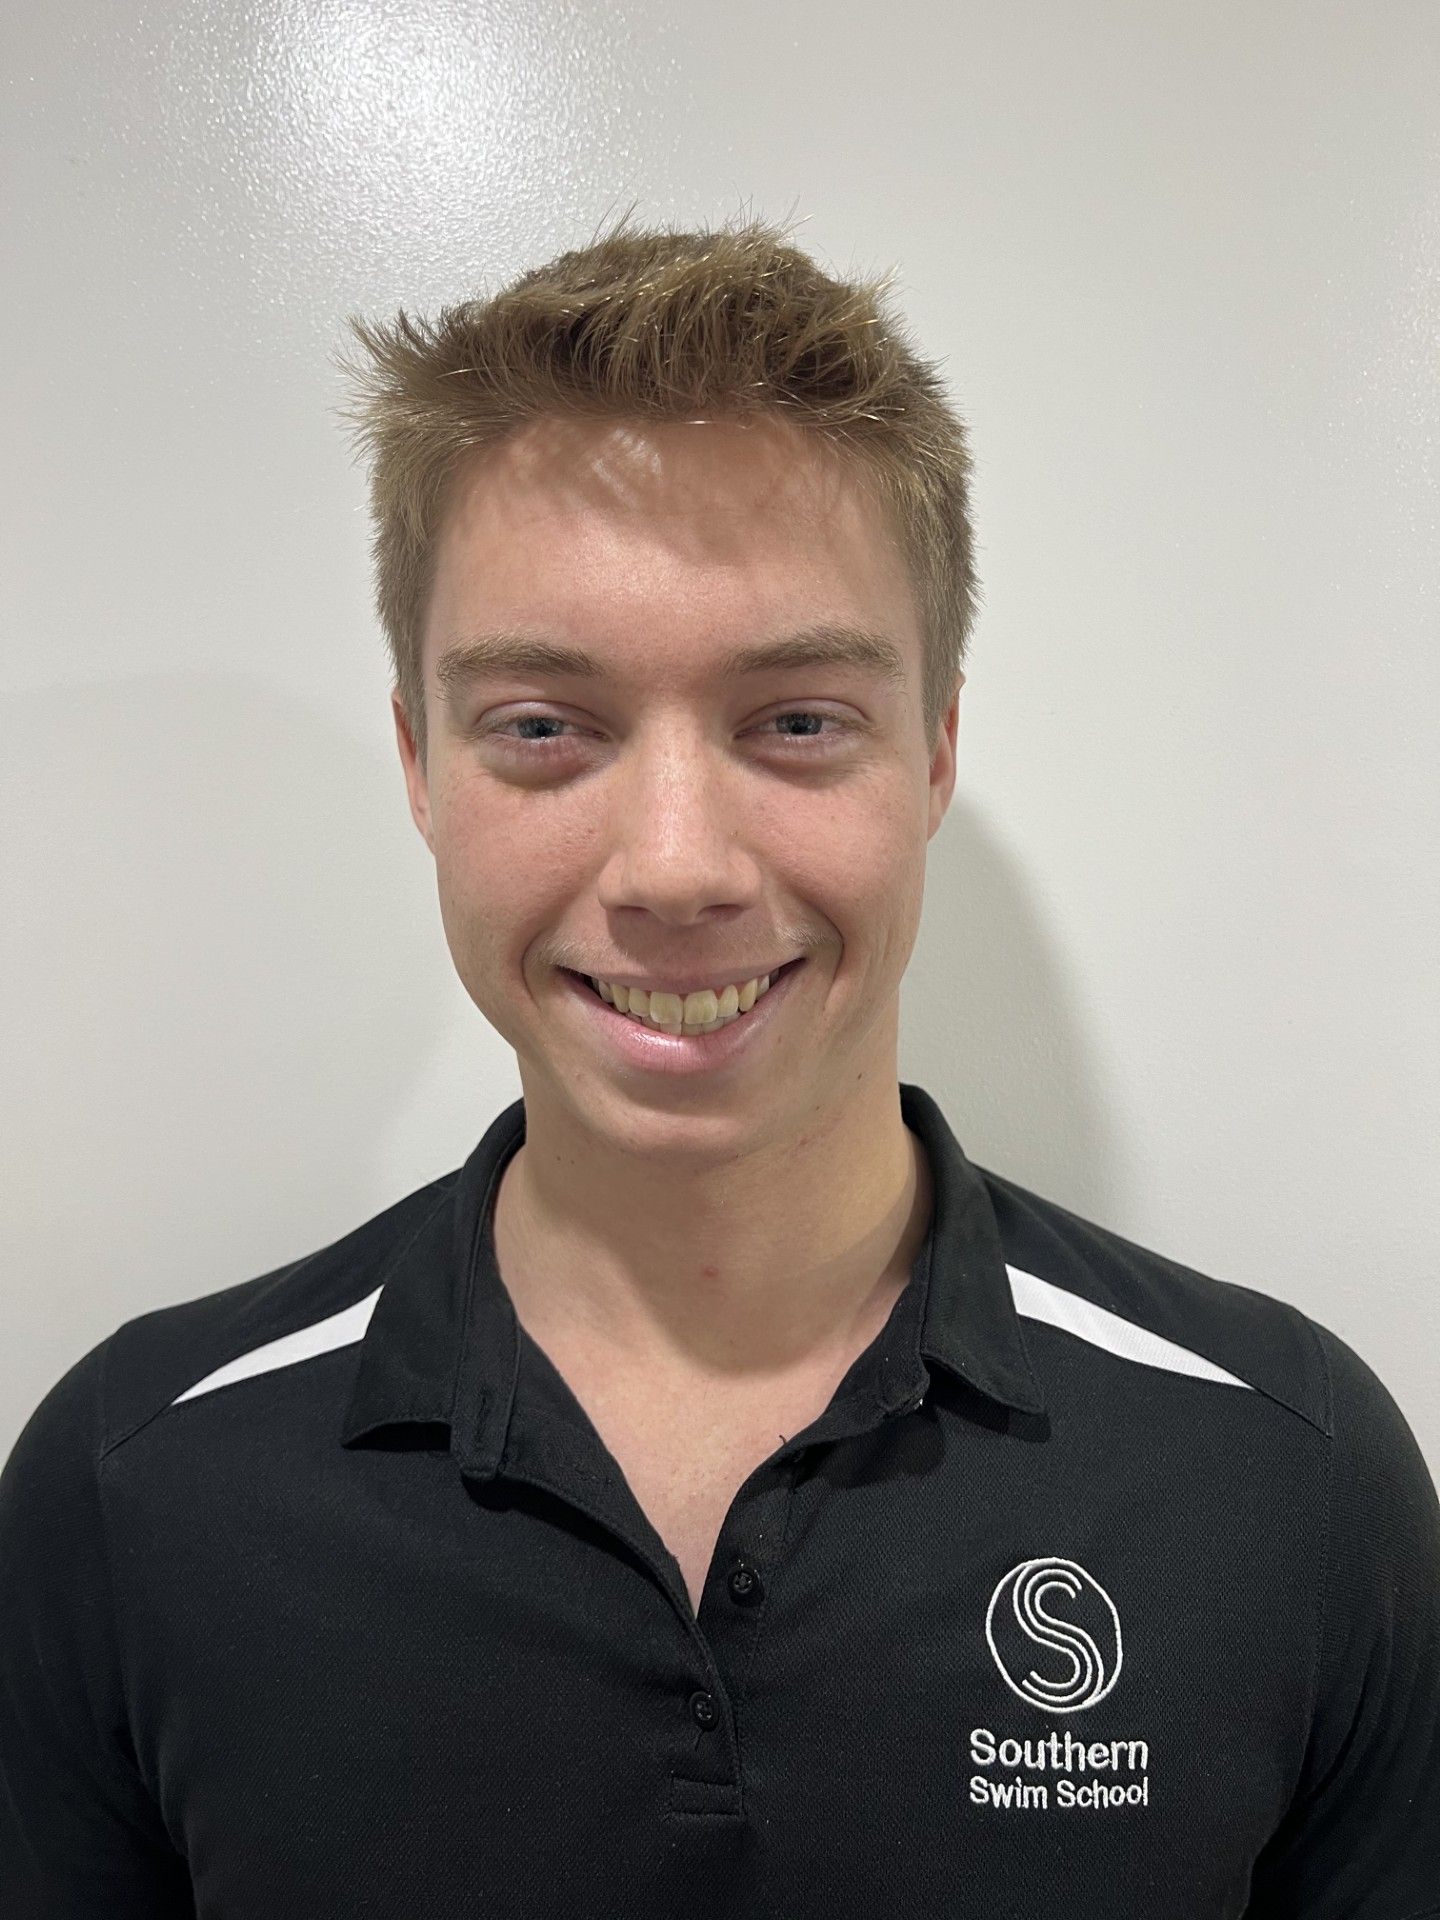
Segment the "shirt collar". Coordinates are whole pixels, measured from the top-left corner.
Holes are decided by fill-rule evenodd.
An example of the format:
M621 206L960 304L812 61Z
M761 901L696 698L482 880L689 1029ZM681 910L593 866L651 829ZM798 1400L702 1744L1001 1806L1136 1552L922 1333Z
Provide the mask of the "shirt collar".
M494 1473L505 1447L520 1358L520 1329L496 1262L491 1223L500 1174L525 1137L524 1101L520 1098L498 1115L392 1263L367 1326L341 1432L342 1443L352 1445L388 1426L435 1423L449 1428L451 1449L468 1472ZM980 1393L1025 1414L1044 1411L1043 1393L1024 1344L990 1198L982 1173L968 1160L936 1101L919 1086L899 1082L902 1118L926 1150L933 1181L933 1217L908 1287L887 1328L878 1377L899 1396L925 1390L920 1362L936 1362Z
M1037 1414L1046 1410L1043 1391L1026 1347L1013 1297L998 1225L982 1170L969 1160L936 1101L922 1087L900 1082L901 1115L927 1151L935 1190L931 1227L916 1263L917 1277L928 1273L921 1313L920 1352L925 1359L934 1360L986 1396L1022 1413Z

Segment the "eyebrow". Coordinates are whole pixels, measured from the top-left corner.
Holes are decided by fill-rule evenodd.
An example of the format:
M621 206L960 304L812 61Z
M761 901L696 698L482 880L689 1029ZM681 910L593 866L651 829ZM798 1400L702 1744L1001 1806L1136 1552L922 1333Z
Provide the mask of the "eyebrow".
M874 675L883 683L903 688L906 680L905 657L892 641L873 631L844 625L822 624L723 652L714 663L715 676L726 683L761 673L828 665L851 666ZM524 675L603 679L608 671L602 662L579 647L552 641L519 628L474 635L449 645L437 663L436 678L442 694L450 700L475 680L508 672Z

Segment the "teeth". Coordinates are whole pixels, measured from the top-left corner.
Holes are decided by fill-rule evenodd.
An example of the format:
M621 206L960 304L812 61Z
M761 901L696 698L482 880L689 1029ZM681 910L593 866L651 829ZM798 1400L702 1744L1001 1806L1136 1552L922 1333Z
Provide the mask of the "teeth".
M748 1011L769 988L773 976L768 974L739 985L727 985L718 995L712 990L702 990L682 996L672 993L624 988L590 976L592 985L613 1008L642 1024L674 1034L713 1033Z

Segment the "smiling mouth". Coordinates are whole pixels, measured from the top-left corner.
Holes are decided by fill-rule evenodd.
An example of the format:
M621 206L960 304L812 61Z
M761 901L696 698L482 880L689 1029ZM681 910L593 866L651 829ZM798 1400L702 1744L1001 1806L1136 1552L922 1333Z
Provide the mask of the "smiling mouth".
M756 992L748 1005L736 1005L728 1011L719 1011L724 1004L724 996L717 999L717 1016L708 1022L689 1023L673 1018L656 1021L650 1013L651 996L644 995L646 1010L643 1014L634 1011L632 1005L618 1006L614 999L599 991L592 978L569 968L559 968L577 981L616 1016L652 1031L672 1034L699 1035L713 1033L747 1016L768 994L781 979L804 963L805 956L800 956L778 968L770 975L763 991ZM679 996L668 996L666 1011L671 1012Z

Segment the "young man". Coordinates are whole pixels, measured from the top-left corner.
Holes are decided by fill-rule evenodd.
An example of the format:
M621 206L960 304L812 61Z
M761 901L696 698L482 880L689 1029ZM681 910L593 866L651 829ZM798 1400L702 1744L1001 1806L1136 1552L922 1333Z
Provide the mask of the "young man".
M898 992L919 924L927 849L951 801L963 652L976 607L963 429L871 285L839 284L768 228L696 235L619 231L436 323L365 327L358 424L373 461L379 608L396 660L395 721L412 814L435 860L444 931L466 992L516 1050L523 1089L459 1168L279 1271L130 1320L72 1368L33 1414L0 1481L0 1909L22 1916L631 1916L797 1920L885 1914L1405 1920L1440 1909L1440 1508L1413 1436L1387 1391L1350 1347L1295 1308L1149 1252L970 1162L930 1094L896 1079Z

